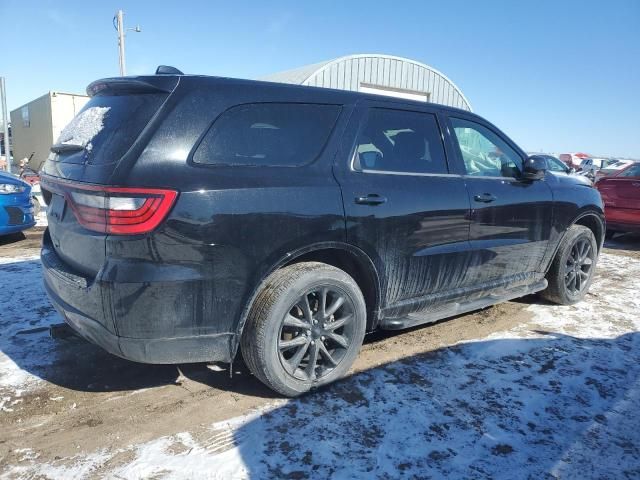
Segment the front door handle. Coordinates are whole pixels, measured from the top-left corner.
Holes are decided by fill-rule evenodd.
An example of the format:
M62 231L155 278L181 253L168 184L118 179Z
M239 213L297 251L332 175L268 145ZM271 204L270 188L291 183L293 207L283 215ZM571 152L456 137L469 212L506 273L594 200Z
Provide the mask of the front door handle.
M489 193L482 193L484 194L475 195L473 199L477 202L484 203L488 203L492 202L496 200L495 196Z
M377 194L368 194L370 195L355 197L355 204L367 205L371 205L373 206L382 204L387 201L386 197L383 197Z

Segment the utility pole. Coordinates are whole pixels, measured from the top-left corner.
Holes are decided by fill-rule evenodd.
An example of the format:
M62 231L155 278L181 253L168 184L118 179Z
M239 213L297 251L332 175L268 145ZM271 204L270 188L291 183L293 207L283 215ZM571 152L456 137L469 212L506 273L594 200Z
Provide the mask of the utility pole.
M4 135L4 143L6 163L6 167L8 172L12 172L11 163L11 151L9 133L9 117L7 109L5 81L5 77L0 77L0 95L2 98L2 104L1 102L2 110L3 125Z
M126 76L125 51L125 44L124 17L123 19L124 14L122 10L118 10L116 14L117 27L118 35L119 57L119 67L121 76Z
M130 30L136 32L141 32L141 29L139 25L134 28L129 29L125 29L124 22L124 13L122 10L118 10L115 15L113 20L114 26L118 33L119 61L120 76L126 76L125 45L125 41L126 31Z

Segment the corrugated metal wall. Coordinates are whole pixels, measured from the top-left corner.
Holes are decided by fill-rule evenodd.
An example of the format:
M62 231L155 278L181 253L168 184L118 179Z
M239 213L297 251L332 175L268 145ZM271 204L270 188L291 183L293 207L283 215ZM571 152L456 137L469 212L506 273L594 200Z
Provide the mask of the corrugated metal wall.
M391 57L375 56L354 56L341 58L328 63L318 71L308 78L303 84L313 86L358 91L361 84L418 92L428 94L430 102L442 104L467 110L471 110L470 106L452 83L437 72L422 65L405 60Z

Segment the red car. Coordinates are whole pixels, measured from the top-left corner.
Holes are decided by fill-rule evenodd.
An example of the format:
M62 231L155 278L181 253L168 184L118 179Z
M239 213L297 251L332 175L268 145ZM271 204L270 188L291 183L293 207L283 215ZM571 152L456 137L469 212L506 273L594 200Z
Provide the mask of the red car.
M635 232L640 233L640 162L634 162L612 175L601 178L595 185L601 194L605 208L605 217L607 225L607 236L611 237L615 232Z

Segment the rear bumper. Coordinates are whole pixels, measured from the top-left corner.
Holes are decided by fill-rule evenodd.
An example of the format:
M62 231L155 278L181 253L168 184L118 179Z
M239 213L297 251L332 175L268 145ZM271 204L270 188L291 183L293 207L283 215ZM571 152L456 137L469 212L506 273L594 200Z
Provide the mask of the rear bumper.
M615 222L607 221L607 230L616 232L635 233L640 233L640 223L627 223Z
M71 272L56 260L56 253L44 245L41 256L45 289L53 305L67 323L82 337L115 355L126 359L143 363L166 364L212 361L231 362L235 334L230 332L187 335L172 337L163 336L160 329L157 336L153 335L153 319L148 317L142 318L136 315L122 315L114 319L107 312L111 310L108 300L113 295L113 285L98 280L90 281ZM117 327L119 323L130 324L143 321L151 335L139 338L120 335ZM168 304L164 307L171 312L173 307ZM156 300L162 302L161 297Z
M72 327L80 336L102 348L112 354L130 360L143 363L164 364L186 363L211 361L230 362L230 354L233 337L232 333L170 338L132 338L122 337L109 331L97 321L87 316L63 301L54 293L45 279L45 288L53 305L68 325Z

